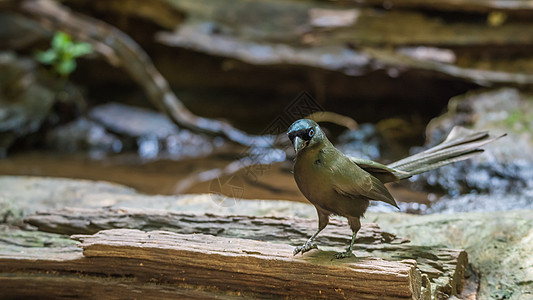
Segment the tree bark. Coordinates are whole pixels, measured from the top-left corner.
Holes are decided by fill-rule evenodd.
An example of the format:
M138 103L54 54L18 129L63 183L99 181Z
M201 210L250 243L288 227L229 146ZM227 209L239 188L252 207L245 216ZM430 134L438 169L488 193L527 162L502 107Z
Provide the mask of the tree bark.
M303 244L316 228L318 222L308 219L266 217L202 215L165 212L167 211L104 208L100 209L85 209L69 208L60 210L39 213L27 217L24 221L44 231L61 234L93 234L101 230L120 228L140 229L146 231L165 230L181 234L191 234L198 233L228 238L252 240L294 246ZM357 257L377 257L390 261L409 259L416 260L418 269L425 275L431 284L432 294L453 295L460 293L464 285L465 270L468 264L467 252L461 250L411 245L406 240L381 230L377 224L365 223L358 234L354 249ZM350 243L351 233L348 225L338 220L331 220L330 224L316 239L319 248L327 251L314 251L310 252L328 253L332 250L340 251Z
M370 299L416 299L427 298L428 293L422 294L422 279L414 260L389 261L371 257L331 261L332 252L316 252L303 256L292 256L292 246L235 238L225 238L199 234L186 235L163 231L146 232L132 229L114 229L102 231L94 235L80 235L72 237L80 241L83 252L66 259L56 254L50 256L44 249L32 259L22 259L17 257L0 255L0 287L4 290L19 290L24 283L21 279L31 274L36 277L45 276L45 282L56 283L57 290L48 287L27 292L32 296L42 296L45 289L51 293L46 295L52 297L71 293L71 297L87 297L83 293L88 286L88 282L73 279L73 272L81 279L88 275L91 282L96 276L102 278L91 293L98 297L105 296L106 287L112 287L114 280L118 286L133 285L132 289L150 289L149 283L161 284L163 290L192 287L205 292L206 298L211 293L225 295L240 293L246 297L267 297L324 298L340 299L347 298ZM71 287L63 288L56 281L82 286L80 290Z

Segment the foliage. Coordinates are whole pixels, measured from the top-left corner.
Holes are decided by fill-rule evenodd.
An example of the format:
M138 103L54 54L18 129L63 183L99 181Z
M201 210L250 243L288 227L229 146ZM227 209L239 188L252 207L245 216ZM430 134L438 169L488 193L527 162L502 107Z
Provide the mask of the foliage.
M93 48L91 44L83 42L78 42L72 41L72 38L67 34L63 32L56 32L51 43L51 48L45 51L41 51L37 53L36 58L38 61L46 65L51 65L58 74L65 77L71 74L77 68L76 58L93 52Z

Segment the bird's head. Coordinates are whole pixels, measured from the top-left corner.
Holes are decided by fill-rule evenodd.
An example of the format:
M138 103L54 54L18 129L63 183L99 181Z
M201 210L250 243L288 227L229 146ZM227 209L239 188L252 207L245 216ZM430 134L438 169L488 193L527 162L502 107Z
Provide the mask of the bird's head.
M319 126L316 122L308 119L301 119L294 122L289 128L287 134L294 147L296 154L298 154L302 149L307 148L311 148L317 145L322 144L325 138L325 135Z

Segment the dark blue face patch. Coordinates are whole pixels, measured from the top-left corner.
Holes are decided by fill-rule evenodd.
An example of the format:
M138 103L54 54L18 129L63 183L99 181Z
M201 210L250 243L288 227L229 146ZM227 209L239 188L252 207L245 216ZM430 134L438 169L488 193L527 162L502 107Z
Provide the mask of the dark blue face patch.
M316 124L315 122L310 120L304 119L300 119L292 124L289 129L287 134L292 143L293 142L294 142L295 137L298 137L305 141L307 141L311 140L315 133L314 125Z
M313 128L308 128L310 129L304 129L293 132L289 132L288 135L288 136L292 143L293 142L295 137L298 137L306 141L307 141L311 140L314 134L314 132Z

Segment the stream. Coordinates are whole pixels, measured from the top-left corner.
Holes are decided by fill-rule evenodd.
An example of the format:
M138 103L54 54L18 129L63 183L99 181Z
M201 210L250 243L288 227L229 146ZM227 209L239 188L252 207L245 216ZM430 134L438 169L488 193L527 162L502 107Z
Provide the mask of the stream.
M223 168L235 161L233 156L229 153L221 153L199 158L191 158L179 160L162 159L142 160L135 152L109 156L98 159L91 158L83 154L60 154L43 151L29 151L12 155L0 161L0 175L33 176L44 176L108 181L132 187L142 193L151 194L171 195L195 193L221 193L227 196L253 200L261 199L272 200L288 200L302 202L307 202L298 189L291 174L292 162L288 160L254 167L262 170L260 175L257 171L255 176L248 174L245 169L238 171L233 175L223 175L216 179L207 181L195 180L191 182L191 178L199 178L195 175ZM397 184L389 186L392 194L401 202L402 208L412 213L423 213L430 205L432 200L436 199L436 195L411 190L404 185ZM386 211L394 211L385 205L378 205L373 210Z

